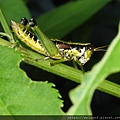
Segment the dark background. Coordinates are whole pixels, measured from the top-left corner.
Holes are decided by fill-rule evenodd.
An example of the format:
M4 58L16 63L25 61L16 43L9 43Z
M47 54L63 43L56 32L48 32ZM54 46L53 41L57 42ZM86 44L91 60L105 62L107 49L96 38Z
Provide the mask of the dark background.
M68 41L73 41L73 42L77 39L81 40L82 42L83 37L85 40L84 32L85 32L90 28L89 36L90 36L86 41L86 42L90 42L96 47L100 46L109 45L113 39L116 35L118 30L118 23L120 19L120 0L113 0L103 8L96 14L85 23L81 26L78 27L66 36L65 36L61 39ZM49 82L53 82L56 86L62 96L62 98L64 101L64 107L62 108L64 112L66 112L72 104L69 98L68 94L71 89L75 88L78 84L58 76L39 69L35 67L28 65L22 62L21 64L21 68L24 69L29 77L34 80L39 81L39 79L44 81L49 80ZM105 93L100 92L97 89L93 97L93 99L91 104L92 110L94 115L120 115L120 99L118 98ZM32 16L32 17L36 18L41 15L55 8L68 2L70 1L68 0L28 0L27 5ZM91 59L84 67L85 71L89 71L95 63L99 62L105 52L94 52ZM118 84L120 84L120 73L116 73L109 76L107 79L114 82ZM70 65L72 64L70 63L66 63Z

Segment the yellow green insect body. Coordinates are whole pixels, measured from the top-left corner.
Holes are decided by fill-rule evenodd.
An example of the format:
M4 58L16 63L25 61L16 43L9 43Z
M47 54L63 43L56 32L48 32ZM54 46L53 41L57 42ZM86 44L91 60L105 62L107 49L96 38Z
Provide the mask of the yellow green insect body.
M21 22L21 24L13 21L11 21L11 26L13 30L19 39L31 48L37 52L51 58L63 60L61 61L72 61L70 60L76 61L79 65L83 65L90 60L91 54L92 56L93 51L97 51L97 49L94 49L93 45L90 43L83 44L79 43L65 42L60 40L54 39L48 39L41 31L41 29L39 32L37 25L34 25L34 22L35 20L30 21L31 25L32 23L32 27L36 32L36 28L38 31L39 36L40 36L38 40L38 36L34 35L33 33L29 31L28 27L26 25L25 20L24 18ZM54 49L53 50L49 52L48 50L49 46L50 47L49 51L53 45L53 48L55 48L55 51L53 51ZM59 52L56 52L56 48L57 50ZM51 44L51 46L48 45ZM44 42L45 39L45 43ZM45 46L43 45L45 44ZM47 46L48 48L46 48Z

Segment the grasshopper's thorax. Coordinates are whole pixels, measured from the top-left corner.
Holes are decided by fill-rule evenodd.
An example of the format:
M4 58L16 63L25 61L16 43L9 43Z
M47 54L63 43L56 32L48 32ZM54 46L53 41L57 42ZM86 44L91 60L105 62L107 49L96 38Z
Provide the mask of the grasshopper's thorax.
M88 61L89 61L90 58L94 50L94 49L93 45L89 43L87 44L81 44L83 45L79 44L72 44L74 45L67 43L69 44L65 43L60 42L62 43L58 42L58 44L56 41L56 46L57 46L59 50L59 53L64 59L69 60L75 60L75 61L79 60L79 62L83 65Z
M92 54L94 50L94 48L92 44L90 44L82 47L84 48L82 49L83 53L81 57L79 57L79 60L83 65L90 60Z

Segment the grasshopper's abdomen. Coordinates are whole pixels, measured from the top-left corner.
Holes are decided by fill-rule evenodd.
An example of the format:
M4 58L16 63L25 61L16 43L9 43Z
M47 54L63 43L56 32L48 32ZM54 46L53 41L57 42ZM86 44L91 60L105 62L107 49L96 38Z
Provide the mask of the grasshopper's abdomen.
M13 21L11 21L11 26L13 30L16 34L18 38L28 46L39 53L40 53L47 56L47 53L43 46L42 46L36 36L34 35L29 31L28 30L26 27L26 26L23 25L15 22Z

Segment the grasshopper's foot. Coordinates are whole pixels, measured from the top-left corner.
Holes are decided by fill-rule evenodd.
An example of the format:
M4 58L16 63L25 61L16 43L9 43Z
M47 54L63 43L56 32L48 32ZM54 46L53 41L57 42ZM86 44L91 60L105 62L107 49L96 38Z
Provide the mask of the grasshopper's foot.
M54 62L50 62L50 65L53 66L56 64Z
M36 61L43 60L43 61L49 59L51 57L46 57L44 58L36 58Z

